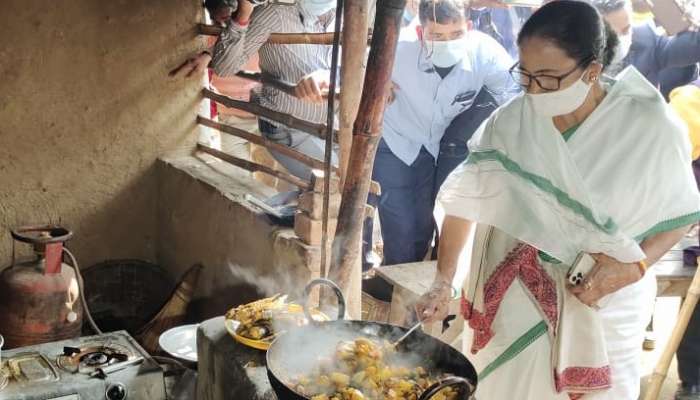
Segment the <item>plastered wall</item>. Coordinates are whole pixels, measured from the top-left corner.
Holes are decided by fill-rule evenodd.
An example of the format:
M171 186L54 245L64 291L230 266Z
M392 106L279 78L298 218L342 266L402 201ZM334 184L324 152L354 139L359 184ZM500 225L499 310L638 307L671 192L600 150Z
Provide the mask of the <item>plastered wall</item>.
M76 233L70 245L84 267L109 258L139 258L156 262L158 185L155 164L157 157L172 152L191 152L196 138L194 122L201 80L169 80L166 73L184 58L204 46L203 40L196 36L193 25L201 19L201 2L194 0L73 0L69 1L3 0L0 15L0 268L9 264L11 247L8 228L19 224L52 222L63 224Z

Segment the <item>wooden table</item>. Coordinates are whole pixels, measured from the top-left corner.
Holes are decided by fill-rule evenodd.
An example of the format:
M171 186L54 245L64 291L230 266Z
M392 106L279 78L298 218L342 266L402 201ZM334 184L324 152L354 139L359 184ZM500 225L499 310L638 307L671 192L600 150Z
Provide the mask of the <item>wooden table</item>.
M657 297L680 297L684 298L692 280L695 271L695 267L688 267L683 265L683 248L698 244L697 238L684 238L680 243L675 246L658 262L652 267L657 276L657 282L658 288Z

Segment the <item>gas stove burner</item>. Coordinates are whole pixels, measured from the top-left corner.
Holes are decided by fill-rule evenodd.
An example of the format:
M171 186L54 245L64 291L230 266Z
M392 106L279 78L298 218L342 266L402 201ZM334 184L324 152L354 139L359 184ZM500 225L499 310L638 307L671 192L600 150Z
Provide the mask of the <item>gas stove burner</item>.
M57 358L57 365L62 369L69 372L74 373L90 374L101 368L117 363L127 361L135 355L124 347L112 344L108 345L100 344L89 344L80 348L72 347L64 347L64 353Z

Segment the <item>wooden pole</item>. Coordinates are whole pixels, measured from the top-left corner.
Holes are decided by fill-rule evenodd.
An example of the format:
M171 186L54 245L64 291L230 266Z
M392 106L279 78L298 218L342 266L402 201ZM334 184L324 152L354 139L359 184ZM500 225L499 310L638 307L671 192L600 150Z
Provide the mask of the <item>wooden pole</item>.
M349 301L359 302L361 293L356 291L350 292L350 279L353 274L353 268L359 267L358 259L360 252L365 208L376 149L381 136L382 121L388 94L400 27L400 21L406 0L385 0L378 2L371 48L368 60L363 92L357 118L354 123L353 140L339 214L335 238L333 242L333 255L329 277L337 283L345 292Z
M253 103L237 100L205 88L203 91L203 96L223 105L227 107L239 109L250 113L270 119L286 126L306 132L325 140L327 128L325 124L317 124L294 117L290 115L268 109L259 105ZM337 141L337 131L334 131L334 141Z
M223 124L202 116L198 116L196 121L200 124L220 131L246 140L247 141L266 148L272 150L303 163L315 169L324 169L324 162L300 152L288 146L271 141L263 137L232 126Z
M269 167L236 157L229 154L201 144L197 144L197 149L229 163L251 172L261 172L283 180L297 186L298 187L303 190L310 190L310 183L297 177L285 172L275 170Z
M671 335L657 364L651 377L644 396L644 400L658 400L662 386L673 358L681 342L699 299L700 295L700 267L698 267L695 272L693 279L681 308L678 318ZM700 262L700 257L697 261Z
M343 49L342 56L341 81L344 88L340 94L339 123L339 160L341 188L345 180L352 142L352 126L356 118L362 92L362 82L364 75L365 49L366 44L362 34L368 30L368 0L363 0L348 1L344 8L342 37Z

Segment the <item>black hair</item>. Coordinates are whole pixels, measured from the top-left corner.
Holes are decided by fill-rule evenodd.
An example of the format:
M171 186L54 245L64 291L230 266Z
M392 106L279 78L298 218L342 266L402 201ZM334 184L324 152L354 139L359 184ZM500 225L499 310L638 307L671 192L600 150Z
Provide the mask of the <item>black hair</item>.
M591 2L598 11L604 15L624 9L627 4L627 0L591 0Z
M619 41L617 36L609 25L592 5L581 1L567 0L558 0L547 4L536 11L524 24L518 36L517 42L519 46L526 40L532 37L538 37L550 41L583 67L587 67L591 62L596 61L607 67L612 61L616 47Z
M230 0L204 0L204 6L212 17L219 9L225 7L229 7L236 8L234 3Z
M418 12L420 23L424 24L428 22L435 22L441 24L446 24L459 21L465 19L465 14L469 4L464 0L420 0Z

